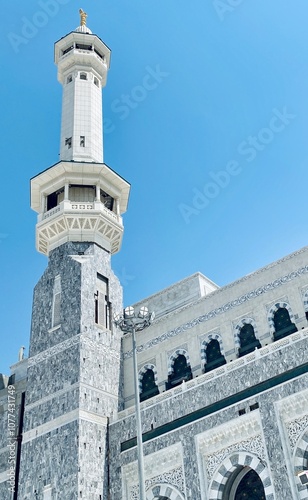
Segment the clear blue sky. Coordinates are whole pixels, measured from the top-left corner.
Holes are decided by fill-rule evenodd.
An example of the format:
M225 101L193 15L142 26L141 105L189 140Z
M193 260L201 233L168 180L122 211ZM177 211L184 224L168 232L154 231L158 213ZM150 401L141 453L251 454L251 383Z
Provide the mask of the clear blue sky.
M29 208L29 179L58 161L61 105L61 86L57 81L53 57L53 43L79 25L78 9L82 7L88 14L88 25L113 51L107 86L104 90L105 146L105 162L131 183L132 187L128 212L124 215L125 233L121 252L113 258L113 267L124 286L125 304L133 303L197 271L201 272L220 285L226 284L308 244L307 209L308 128L308 0L195 0L191 2L180 0L82 0L27 0L27 2L6 2L1 15L2 101L1 221L0 226L1 323L0 372L9 373L9 366L16 361L19 347L24 344L28 349L33 288L47 264L47 259L35 251L35 232L36 214ZM147 89L149 80L155 88Z

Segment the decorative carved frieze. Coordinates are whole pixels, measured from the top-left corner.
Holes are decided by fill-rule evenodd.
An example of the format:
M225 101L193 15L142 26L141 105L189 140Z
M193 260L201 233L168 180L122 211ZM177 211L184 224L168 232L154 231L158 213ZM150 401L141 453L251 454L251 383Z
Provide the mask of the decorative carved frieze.
M184 492L184 474L182 460L182 449L181 444L177 443L177 444L170 446L159 451L144 457L144 466L146 485L146 491L155 484L160 483L164 483L175 486L179 491ZM129 491L128 500L139 500L138 477L138 473L137 462L133 462L123 467L122 472L123 478L127 485L127 491Z
M195 327L196 325L201 324L243 304L284 285L297 278L308 273L308 265L298 269L271 282L257 288L231 301L224 304L220 307L216 308L209 312L181 325L174 329L160 335L137 347L137 352L142 352L147 350L166 340L174 337L184 332L185 331ZM124 354L124 359L130 358L132 355L132 349ZM214 294L218 293L219 291L211 292ZM192 307L190 305L183 308ZM225 290L228 286L222 288ZM204 298L199 300L205 300Z
M78 334L73 337L62 342L34 356L29 358L28 365L28 367L31 367L37 364L45 361L51 357L57 355L63 351L68 349L76 345L80 342L80 334Z
M146 492L150 488L156 484L167 484L175 487L184 495L184 475L183 468L184 467L180 466L168 472L163 473L145 481ZM137 483L130 488L129 500L139 500L139 488Z
M265 448L262 436L261 425L259 412L254 412L253 414L249 414L228 422L220 426L215 430L211 430L201 434L197 438L197 443L198 451L202 456L208 480L211 480L219 465L233 452L249 452L254 454L261 460L265 462L266 458Z

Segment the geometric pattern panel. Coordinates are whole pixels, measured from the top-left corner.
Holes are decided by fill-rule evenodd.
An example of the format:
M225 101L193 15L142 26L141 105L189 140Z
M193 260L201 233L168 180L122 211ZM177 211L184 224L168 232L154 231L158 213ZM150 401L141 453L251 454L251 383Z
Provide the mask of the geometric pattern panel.
M93 241L93 234L97 234L99 238L101 237L109 242L111 246L111 253L115 253L119 250L123 231L123 227L121 223L121 219L117 220L117 216L111 212L107 214L104 213L92 214L86 211L83 213L78 212L74 214L70 213L61 213L51 220L47 219L37 225L37 234L38 250L44 254L48 254L49 247L59 239L63 238L69 240L73 238L74 242L80 233L81 241L86 241L87 233L89 236L89 241Z

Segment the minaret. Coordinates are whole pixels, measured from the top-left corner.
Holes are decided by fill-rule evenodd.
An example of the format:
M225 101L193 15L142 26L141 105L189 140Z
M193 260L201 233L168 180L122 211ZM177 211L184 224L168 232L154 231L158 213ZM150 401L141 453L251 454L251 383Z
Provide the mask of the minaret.
M119 409L120 350L121 334L112 324L112 311L122 309L122 288L111 268L111 255L120 249L123 231L121 215L127 207L130 185L103 162L102 123L102 89L105 84L110 60L110 49L86 27L86 13L80 10L81 19L80 26L55 44L55 61L58 67L58 78L63 86L63 96L60 161L31 180L31 207L39 213L36 228L36 243L38 251L48 256L48 266L35 288L34 293L23 435L18 494L18 499L108 499L107 455L108 451L108 418Z

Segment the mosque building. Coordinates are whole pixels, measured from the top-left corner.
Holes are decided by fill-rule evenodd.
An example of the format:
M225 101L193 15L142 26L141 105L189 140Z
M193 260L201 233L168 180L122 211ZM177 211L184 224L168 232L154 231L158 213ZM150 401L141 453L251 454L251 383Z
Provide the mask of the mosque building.
M122 287L111 266L111 256L120 250L123 234L122 214L127 211L130 184L103 161L102 89L105 85L110 64L110 48L87 27L85 12L80 8L80 26L55 43L55 61L63 90L60 160L31 179L31 208L38 213L36 228L36 249L48 257L48 264L34 291L29 357L24 357L22 348L9 376L0 374L0 499L7 500L290 500L308 499L308 246L222 288L198 272L141 301L123 313ZM128 322L134 312L138 320Z

